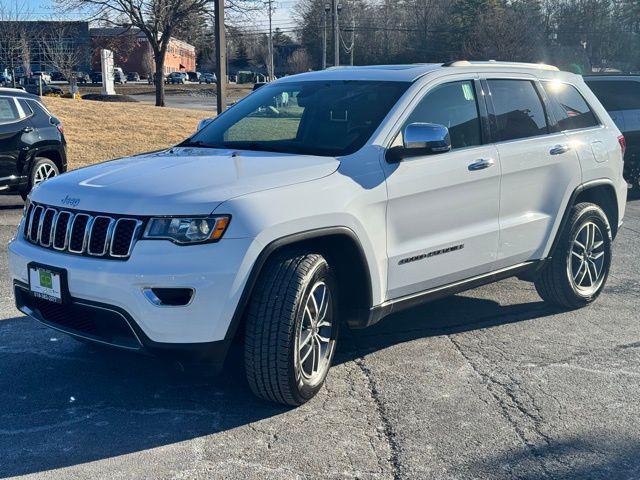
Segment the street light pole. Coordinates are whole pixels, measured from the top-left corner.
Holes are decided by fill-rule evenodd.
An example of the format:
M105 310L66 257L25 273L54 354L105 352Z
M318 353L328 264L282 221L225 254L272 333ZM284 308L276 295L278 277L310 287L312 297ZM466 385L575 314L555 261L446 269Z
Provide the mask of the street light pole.
M219 116L226 108L226 85L227 81L226 48L224 13L224 0L215 0L215 32L216 54L216 74L217 78L216 87L216 94L217 112Z

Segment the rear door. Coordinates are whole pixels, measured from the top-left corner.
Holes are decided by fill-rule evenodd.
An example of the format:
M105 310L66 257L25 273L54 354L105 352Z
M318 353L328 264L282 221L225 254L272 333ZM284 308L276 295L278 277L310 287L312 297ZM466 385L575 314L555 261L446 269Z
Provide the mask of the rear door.
M578 184L581 178L581 172L577 154L564 133L553 131L543 100L544 94L542 88L534 77L522 74L512 75L487 74L483 79L490 93L488 100L493 133L502 168L502 177L500 197L500 237L497 264L498 269L542 257L549 237L569 193L569 188Z
M23 136L30 134L33 129L27 114L13 97L5 96L0 96L0 186L14 182L19 173L18 164L21 156L25 154L24 147Z

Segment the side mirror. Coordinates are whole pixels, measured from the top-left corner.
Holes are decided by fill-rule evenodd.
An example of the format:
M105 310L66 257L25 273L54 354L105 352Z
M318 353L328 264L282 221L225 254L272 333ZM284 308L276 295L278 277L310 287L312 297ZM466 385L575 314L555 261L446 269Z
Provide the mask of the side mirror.
M451 143L448 128L442 125L429 123L412 123L407 126L404 131L404 146L405 150L430 150L430 153L440 153L449 151L451 148Z
M406 126L403 135L403 146L393 147L387 151L387 161L391 163L395 163L405 158L415 156L429 155L451 151L451 142L448 128L440 124L426 123L413 123Z
M197 131L200 131L213 121L213 118L207 118L199 121L197 128Z

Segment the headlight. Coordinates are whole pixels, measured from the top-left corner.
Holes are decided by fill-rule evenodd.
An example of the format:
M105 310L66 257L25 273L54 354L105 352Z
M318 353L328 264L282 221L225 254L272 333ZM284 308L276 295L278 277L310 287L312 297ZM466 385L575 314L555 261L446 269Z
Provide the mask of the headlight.
M178 244L194 244L218 241L223 235L230 221L230 216L223 216L182 218L184 217L164 218L152 218L148 223L143 236L144 239L166 239Z

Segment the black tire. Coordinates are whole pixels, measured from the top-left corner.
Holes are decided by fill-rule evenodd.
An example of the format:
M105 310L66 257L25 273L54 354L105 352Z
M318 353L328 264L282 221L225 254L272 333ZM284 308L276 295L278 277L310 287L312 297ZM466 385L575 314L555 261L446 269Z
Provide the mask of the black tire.
M289 251L277 254L268 260L255 286L247 311L245 338L245 369L248 382L254 394L264 399L292 406L298 406L310 400L322 387L334 356L339 324L338 317L336 282L331 269L324 257L314 253ZM318 344L318 358L323 357L321 370L319 360L316 375L309 377L305 372L309 359L301 363L300 349L305 347L305 342L301 342L301 335L308 331L310 339L313 335L311 327L303 330L305 322L311 325L305 306L320 285L325 285L328 293L325 319L330 323L330 333L325 330L323 334L326 348L321 355L321 342L313 339L306 345L312 348Z
M38 172L41 167L46 166L54 172L54 177L60 174L58 166L51 160L47 158L43 157L36 157L29 173L29 180L26 189L20 192L21 197L25 200L30 192L34 185L40 182L36 177Z
M556 248L548 262L534 282L537 291L544 301L563 308L574 309L583 307L591 303L600 295L606 284L611 264L612 243L610 223L604 211L597 205L590 203L581 203L572 207L567 223L559 238ZM599 274L594 274L597 280L592 287L584 290L573 280L574 272L571 266L571 261L577 261L581 266L579 255L571 252L575 247L576 236L582 232L587 224L595 224L601 233L602 247L598 247L598 252L603 252L603 260L599 269L594 267ZM588 273L591 278L591 267L585 262L586 268L581 271L583 275Z

